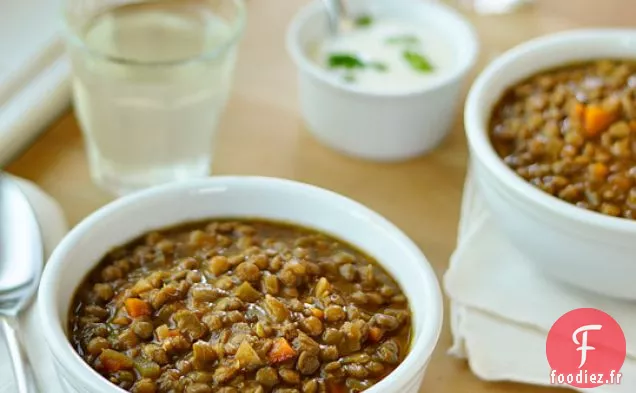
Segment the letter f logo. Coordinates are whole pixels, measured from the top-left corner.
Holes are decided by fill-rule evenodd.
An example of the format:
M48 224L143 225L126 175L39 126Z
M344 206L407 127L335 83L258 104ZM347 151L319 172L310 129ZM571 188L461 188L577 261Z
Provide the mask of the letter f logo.
M591 350L595 350L596 348L587 345L588 341L588 331L593 330L601 330L602 325L585 325L575 330L572 336L572 339L575 344L580 345L577 349L577 351L581 351L581 362L578 368L580 368L586 363L587 357L587 351ZM582 337L579 343L578 336L580 332Z

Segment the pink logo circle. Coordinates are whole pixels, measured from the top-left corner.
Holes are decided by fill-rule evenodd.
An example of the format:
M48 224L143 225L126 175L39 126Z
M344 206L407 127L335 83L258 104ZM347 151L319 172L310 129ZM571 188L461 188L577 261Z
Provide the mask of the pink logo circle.
M565 384L579 388L592 388L607 384L620 384L620 371L626 358L626 342L624 333L620 326L611 316L604 312L593 308L580 308L566 313L555 322L548 333L546 344L546 355L552 371L550 376L552 383Z

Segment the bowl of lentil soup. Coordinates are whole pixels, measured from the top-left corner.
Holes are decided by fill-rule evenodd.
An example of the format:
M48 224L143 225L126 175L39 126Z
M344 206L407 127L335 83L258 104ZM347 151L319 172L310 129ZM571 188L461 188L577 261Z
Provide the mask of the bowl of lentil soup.
M61 377L69 391L96 392L224 392L396 392L417 390L439 336L442 318L441 294L435 274L419 249L398 229L383 218L359 204L327 190L282 179L250 177L218 177L153 188L118 200L93 213L69 233L48 261L40 289L39 312L43 322L43 332Z
M536 266L553 278L576 287L613 297L636 299L636 290L631 279L636 273L633 257L636 250L636 135L636 29L595 29L569 31L537 38L512 49L498 58L485 69L472 86L465 108L465 125L475 179L495 220L509 240Z

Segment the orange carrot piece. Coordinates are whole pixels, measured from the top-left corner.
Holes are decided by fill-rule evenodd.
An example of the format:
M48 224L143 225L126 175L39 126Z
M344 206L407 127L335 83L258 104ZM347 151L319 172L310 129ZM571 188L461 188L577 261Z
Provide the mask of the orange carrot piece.
M384 334L383 330L379 328L374 326L369 329L369 335L368 337L370 341L375 343L379 342L382 338Z
M605 110L599 106L591 105L586 108L585 112L584 121L584 127L586 132L588 136L596 136L605 129L613 122L614 118L614 114Z
M271 349L268 353L268 359L270 363L279 363L293 358L296 356L296 352L291 346L285 338L279 337L274 340L273 345Z
M151 315L152 311L150 305L146 302L140 299L136 298L129 298L125 300L125 306L129 316L133 318L144 316Z
M123 369L133 369L133 360L126 355L116 351L109 349L104 349L99 357L100 362L107 372L116 372Z

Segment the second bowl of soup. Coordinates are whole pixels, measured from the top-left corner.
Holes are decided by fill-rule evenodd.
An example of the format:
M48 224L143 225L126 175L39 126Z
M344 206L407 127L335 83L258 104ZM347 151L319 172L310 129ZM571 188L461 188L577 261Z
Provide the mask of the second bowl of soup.
M635 299L636 291L630 280L636 272L632 259L636 249L636 213L636 46L636 30L578 30L542 37L516 47L493 62L480 76L473 86L466 105L465 122L476 180L496 221L513 244L528 257L529 261L560 281L588 290L615 297Z

